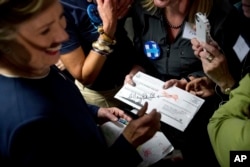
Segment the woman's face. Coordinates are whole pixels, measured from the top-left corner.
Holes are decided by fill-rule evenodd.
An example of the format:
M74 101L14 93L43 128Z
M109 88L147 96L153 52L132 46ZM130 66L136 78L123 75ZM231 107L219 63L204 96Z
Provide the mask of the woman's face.
M250 0L242 0L242 8L245 16L249 18L250 18Z
M55 0L55 2L48 8L44 11L33 18L19 25L17 29L17 33L16 40L18 45L12 45L15 47L11 50L15 49L11 55L11 62L22 68L27 68L33 71L41 71L44 69L48 69L49 67L57 62L60 56L60 52L59 51L61 47L62 42L68 39L68 35L65 30L66 24L65 18L63 15L63 9L59 1Z

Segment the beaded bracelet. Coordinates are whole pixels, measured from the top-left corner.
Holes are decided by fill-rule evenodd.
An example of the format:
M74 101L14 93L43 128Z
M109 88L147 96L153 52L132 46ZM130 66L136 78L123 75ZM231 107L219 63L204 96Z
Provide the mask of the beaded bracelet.
M108 53L102 51L96 48L92 48L93 51L97 53L106 57L108 54Z
M105 43L100 42L100 40L98 40L94 42L93 41L92 46L93 50L102 55L107 55L113 52L113 49L108 45L103 44Z
M101 45L112 46L112 44L106 41L99 37L97 40Z
M100 38L111 45L115 45L116 44L116 40L113 39L108 36L104 31L102 26L99 26L98 29L99 35L100 33Z

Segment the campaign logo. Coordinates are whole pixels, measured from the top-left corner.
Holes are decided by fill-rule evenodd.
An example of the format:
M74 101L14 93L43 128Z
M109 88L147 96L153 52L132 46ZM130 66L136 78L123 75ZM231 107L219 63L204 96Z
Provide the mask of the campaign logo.
M160 57L160 52L161 54L159 46L156 42L152 41L149 41L145 43L144 46L144 52L147 56L148 58L152 59L156 59Z

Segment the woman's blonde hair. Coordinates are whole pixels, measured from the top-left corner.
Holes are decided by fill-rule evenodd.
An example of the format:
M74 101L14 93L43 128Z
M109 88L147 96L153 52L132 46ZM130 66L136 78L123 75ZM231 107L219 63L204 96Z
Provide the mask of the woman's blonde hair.
M187 18L189 22L194 23L195 19L195 14L198 12L205 13L203 14L209 15L210 12L212 8L213 4L213 0L190 0L191 5L190 8ZM146 9L146 10L154 13L161 10L154 5L154 0L142 0L141 3L142 3L142 7Z
M19 24L28 20L47 8L53 3L56 1L54 0L0 0L0 43L4 41L13 39L15 35L16 28L17 28Z

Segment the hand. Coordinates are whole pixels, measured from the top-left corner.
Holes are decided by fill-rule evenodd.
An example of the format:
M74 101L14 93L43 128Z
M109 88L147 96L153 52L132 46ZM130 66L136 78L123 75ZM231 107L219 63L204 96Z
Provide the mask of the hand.
M178 87L182 89L185 89L185 87L187 83L188 82L184 79L179 80L177 79L171 79L167 81L166 81L163 86L164 89L166 89L170 87L174 86Z
M118 1L116 0L96 0L97 2L97 4L98 12L102 20L103 24L103 29L106 34L111 38L114 38L114 34L115 34L118 17L117 16Z
M204 43L201 42L201 44L196 38L192 38L194 39L191 39L192 48L194 51L194 55L198 58L200 58L200 52L204 51L206 50L202 44L206 44ZM219 50L220 50L220 48L216 41L212 40L211 40L209 44L207 44L213 46Z
M201 78L196 78L191 80L186 86L185 90L195 95L203 98L208 97L214 94L215 92L215 84L207 77L199 77Z
M233 86L235 82L229 70L226 58L221 52L219 48L213 45L208 44L204 43L201 43L201 46L206 50L201 52L200 53L200 59L202 62L203 69L207 76L211 79L218 85L220 86L223 91L226 88L231 87ZM212 57L211 58L209 61L208 57Z
M201 46L199 41L195 38L192 38L191 40L192 48L194 52L194 54L197 58L201 58L200 57L199 55L201 51L203 51L203 47Z
M112 108L100 108L98 111L98 119L99 117L98 123L101 124L102 124L108 121L116 121L120 118L122 118L128 121L128 122L131 121L131 117L126 114L125 113L124 111L120 109L115 107L110 107Z
M133 3L133 0L119 0L118 5L118 9L117 7L118 14L117 12L118 19L123 18L127 13L130 8L132 3Z
M126 138L129 143L130 143L136 148L151 138L152 138L155 133L160 130L161 123L160 122L161 114L154 109L148 114L145 114L147 110L148 104L149 103L145 103L145 104L138 112L138 114L139 118L131 121L130 122L126 127L123 132L124 137Z
M133 77L137 72L142 71L140 72L145 72L145 71L142 67L138 65L134 65L134 67L133 67L128 75L126 75L124 82L124 84L129 84L133 86L136 86L135 82L133 81Z
M135 82L133 80L133 75L131 74L129 74L125 76L124 84L129 84L133 86L136 86Z

